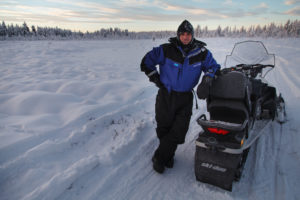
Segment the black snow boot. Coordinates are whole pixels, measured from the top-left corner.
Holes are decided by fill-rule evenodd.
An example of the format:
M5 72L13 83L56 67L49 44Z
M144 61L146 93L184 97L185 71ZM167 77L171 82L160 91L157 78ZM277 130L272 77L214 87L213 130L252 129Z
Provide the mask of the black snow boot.
M158 157L153 156L152 159L153 165L153 169L157 172L161 174L164 172L165 168L165 167L163 163L156 158Z
M173 168L174 164L174 158L172 158L167 162L165 163L165 167L169 168Z

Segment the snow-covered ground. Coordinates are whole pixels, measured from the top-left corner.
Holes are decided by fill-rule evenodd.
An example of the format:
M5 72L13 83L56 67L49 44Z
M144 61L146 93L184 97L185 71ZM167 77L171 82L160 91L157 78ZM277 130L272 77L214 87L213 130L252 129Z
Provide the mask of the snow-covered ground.
M175 158L175 165L173 169L167 169L163 175L155 173L152 169L151 156L158 143L155 132L154 104L157 90L140 71L139 64L145 53L166 40L155 41L147 40L121 41L0 41L0 200L83 199L87 200L110 199L219 199L300 199L300 167L300 120L299 116L300 110L300 39L257 39L263 41L270 53L276 53L276 67L266 78L281 91L286 101L288 122L281 126L275 122L266 127L264 134L251 149L240 182L234 183L232 192L228 192L213 186L195 181L194 164L195 139L200 129L195 120L199 113L206 111L204 101L198 100L200 110L194 109L189 131L185 143L178 148ZM246 39L209 38L204 40L219 63L223 64L226 55L230 53L234 43Z

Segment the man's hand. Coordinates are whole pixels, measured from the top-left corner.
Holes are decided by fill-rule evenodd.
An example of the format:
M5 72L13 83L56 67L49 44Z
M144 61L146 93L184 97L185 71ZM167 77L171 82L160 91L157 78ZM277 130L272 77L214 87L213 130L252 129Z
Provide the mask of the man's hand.
M154 83L158 88L163 88L164 86L160 80L160 77L158 73L157 73L153 74L153 75L149 77L149 81Z
M206 99L209 95L209 89L212 84L213 78L210 76L204 76L202 79L202 80L197 89L197 94L199 99Z

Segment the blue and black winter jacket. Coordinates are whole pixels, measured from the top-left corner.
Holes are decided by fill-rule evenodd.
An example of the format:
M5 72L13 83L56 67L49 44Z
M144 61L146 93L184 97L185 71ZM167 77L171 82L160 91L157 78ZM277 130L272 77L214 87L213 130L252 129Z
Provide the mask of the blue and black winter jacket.
M194 39L191 50L186 54L178 43L179 43L176 37L168 39L170 43L163 44L158 47L156 47L145 55L142 61L141 66L141 70L146 73L149 77L157 72L156 65L159 65L160 80L168 91L185 92L190 91L198 84L202 70L205 74L213 77L216 71L221 67L217 64L210 51L204 47L206 44L200 41Z

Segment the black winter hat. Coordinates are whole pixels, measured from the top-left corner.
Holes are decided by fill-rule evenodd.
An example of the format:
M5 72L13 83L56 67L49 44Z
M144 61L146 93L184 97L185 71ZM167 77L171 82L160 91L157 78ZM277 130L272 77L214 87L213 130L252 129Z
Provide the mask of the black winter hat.
M179 25L177 32L177 36L179 39L180 34L184 33L185 32L191 33L193 38L194 36L194 30L192 25L189 21L185 20Z

